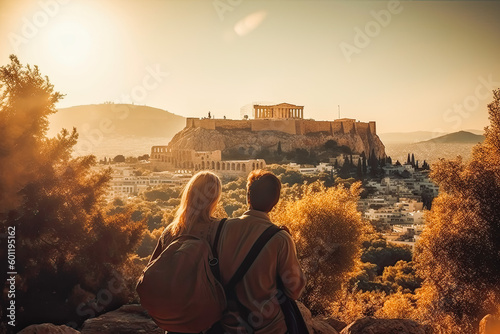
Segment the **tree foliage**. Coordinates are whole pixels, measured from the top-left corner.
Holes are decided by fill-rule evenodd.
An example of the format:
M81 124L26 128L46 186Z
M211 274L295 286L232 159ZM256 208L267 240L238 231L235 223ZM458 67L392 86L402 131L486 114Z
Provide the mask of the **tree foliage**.
M323 313L329 306L330 302L341 289L343 284L347 281L349 272L354 269L360 250L362 230L366 227L356 206L360 191L360 183L356 183L348 190L342 185L328 188L318 181L310 184L296 185L286 191L283 198L272 213L272 221L279 225L285 225L289 228L296 243L299 260L307 278L307 283L302 300L314 313Z
M113 215L106 214L101 205L111 171L95 172L91 168L97 164L94 156L72 158L71 153L78 136L75 128L71 133L63 129L56 138L48 138L46 134L48 126L47 116L56 112L55 103L63 96L54 90L47 77L43 78L37 67L22 66L15 56L10 56L11 63L0 68L0 222L2 231L14 226L16 234L16 292L17 322L20 327L34 322L47 322L62 323L82 320L81 306L94 298L95 312L119 305L131 297L126 272L132 268L128 257L141 240L145 225L144 221L133 222L128 211ZM120 287L107 299L99 300L98 292L107 286L117 275L120 279ZM2 245L0 252L3 268L6 268L7 248ZM0 282L6 282L6 270L0 273ZM2 298L2 310L6 309L8 300Z
M377 265L377 271L379 275L383 273L384 269L389 266L394 266L399 261L411 261L412 257L412 254L409 246L401 246L389 243L384 239L375 239L377 240L365 241L364 244L364 250L361 259L364 262L369 262Z
M500 89L494 90L494 101L488 105L490 126L486 128L484 142L474 147L471 159L467 162L463 162L460 157L455 160L441 160L433 166L431 177L440 187L440 195L434 199L432 208L427 217L427 225L417 246L416 259L418 272L425 280L422 300L426 300L425 306L430 319L447 324L442 331L451 330L457 333L473 333L480 319L486 314L495 312L500 304L500 128Z

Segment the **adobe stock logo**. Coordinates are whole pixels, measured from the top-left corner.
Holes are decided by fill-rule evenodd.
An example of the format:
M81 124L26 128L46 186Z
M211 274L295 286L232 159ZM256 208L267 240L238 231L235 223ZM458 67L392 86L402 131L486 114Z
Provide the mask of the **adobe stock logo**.
M470 117L471 113L475 111L480 105L484 101L491 96L491 92L498 87L500 87L500 82L493 81L492 73L486 79L482 76L478 77L479 84L475 87L474 93L467 96L459 103L455 103L452 108L448 108L443 114L443 120L449 123L453 123L452 128L456 130L460 128L464 119Z
M224 22L224 17L226 12L231 12L243 2L243 0L215 0L211 3L213 4L214 8L218 15L220 20Z
M392 22L392 16L400 13L404 10L399 1L392 0L388 2L387 9L383 9L377 12L373 10L370 13L374 19L366 23L363 30L357 26L354 28L355 34L353 44L350 44L346 42L341 42L339 46L348 63L351 63L353 54L360 54L362 50L369 46L373 38L377 37L381 33L382 29L387 27Z
M30 20L25 17L22 18L21 34L10 32L8 36L8 39L15 53L18 53L21 45L26 44L38 34L40 30L48 24L51 18L55 17L60 12L60 5L64 5L71 1L69 0L48 0L46 1L37 1L40 9L36 11Z

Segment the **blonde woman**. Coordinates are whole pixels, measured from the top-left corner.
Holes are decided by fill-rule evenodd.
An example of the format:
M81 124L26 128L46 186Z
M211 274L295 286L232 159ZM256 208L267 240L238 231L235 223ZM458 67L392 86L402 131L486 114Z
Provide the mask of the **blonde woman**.
M213 217L216 207L221 195L221 182L218 176L211 172L205 171L201 171L194 175L186 185L183 191L180 204L173 222L166 227L161 236L150 260L150 262L157 258L166 247L171 243L173 239L182 234L190 234L207 240L211 246L214 241L215 235L218 225L218 220Z

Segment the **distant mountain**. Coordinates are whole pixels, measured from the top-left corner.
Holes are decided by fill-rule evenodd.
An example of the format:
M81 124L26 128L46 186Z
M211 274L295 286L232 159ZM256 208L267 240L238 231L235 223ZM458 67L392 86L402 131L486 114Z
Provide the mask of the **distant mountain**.
M484 136L465 131L460 131L458 132L448 134L422 142L423 143L444 143L455 144L453 143L461 144L468 143L475 144L484 141Z
M378 134L384 144L389 143L414 143L430 139L444 135L446 133L439 133L428 131L417 131L413 132L398 132L386 133Z
M152 145L166 145L174 135L185 127L185 118L161 109L146 106L126 104L98 104L96 105L85 105L59 109L58 112L49 117L50 125L48 135L53 137L63 128L70 130L75 126L79 134L79 139L75 149L76 155L93 154L99 157L116 155L120 154L133 156L149 153Z
M472 133L478 135L482 135L484 134L484 130L468 129L464 129L466 130L462 130L464 131Z
M53 135L63 128L71 129L74 125L80 133L94 129L99 129L104 133L111 133L115 135L129 136L158 137L162 136L171 137L185 127L185 118L161 109L141 105L121 104L99 104L95 105L87 105L58 109L58 112L49 118L50 124L50 134Z
M416 159L422 163L425 159L428 163L432 163L441 158L449 159L453 159L459 156L466 160L470 158L472 148L479 142L485 140L482 135L483 131L475 130L470 130L438 135L437 133L420 131L416 132L384 134L378 135L384 143L387 155L391 156L393 161L398 160L401 162L406 161L408 153L414 153ZM424 136L422 140L419 141L415 139L422 138Z

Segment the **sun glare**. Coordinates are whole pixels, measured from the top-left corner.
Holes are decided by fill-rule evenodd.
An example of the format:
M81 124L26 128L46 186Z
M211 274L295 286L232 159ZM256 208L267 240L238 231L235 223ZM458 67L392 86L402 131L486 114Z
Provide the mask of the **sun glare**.
M49 33L49 47L55 60L59 63L71 67L76 67L84 64L90 53L92 41L88 29L79 22L71 21L63 21L54 24Z
M244 36L256 29L262 22L265 18L267 16L267 12L265 11L261 11L250 14L243 19L237 22L234 27L234 31L240 36Z

